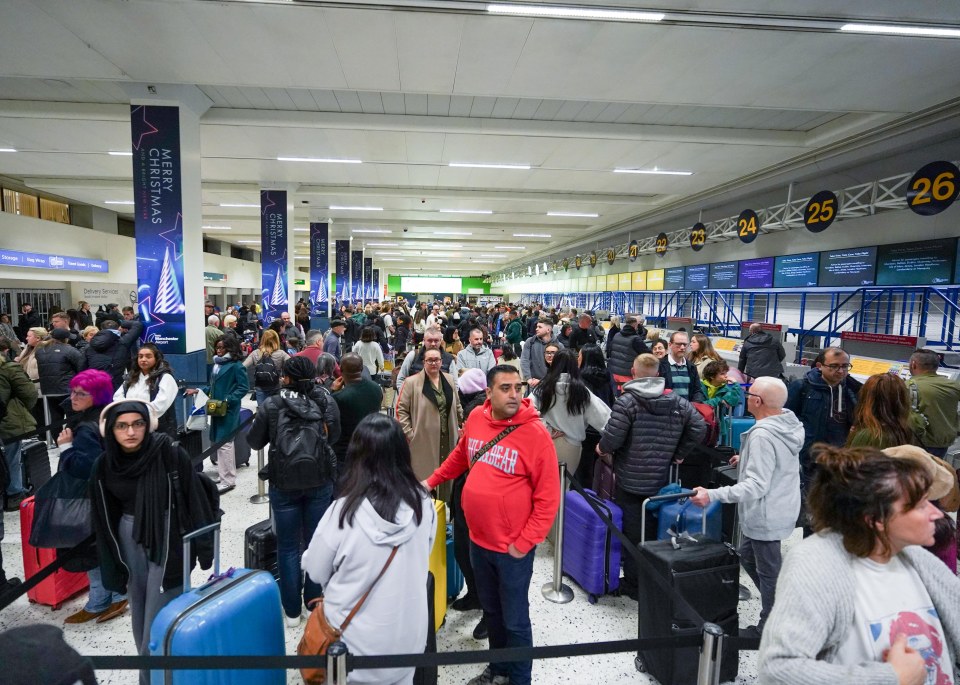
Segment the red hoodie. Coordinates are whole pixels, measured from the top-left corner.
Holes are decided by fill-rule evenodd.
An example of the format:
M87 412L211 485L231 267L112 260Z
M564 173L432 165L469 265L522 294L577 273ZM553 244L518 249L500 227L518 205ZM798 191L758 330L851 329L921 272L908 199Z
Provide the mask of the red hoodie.
M491 551L506 553L511 542L522 553L526 554L545 538L555 518L559 505L560 489L558 459L551 439L536 410L527 398L522 400L519 411L508 420L497 421L492 418L490 400L485 401L480 411L473 411L465 423L458 443L446 460L427 480L430 488L460 475L468 468L473 454L507 427L515 424L520 426L495 445L474 465L463 490L462 506L470 531L470 538L476 544Z

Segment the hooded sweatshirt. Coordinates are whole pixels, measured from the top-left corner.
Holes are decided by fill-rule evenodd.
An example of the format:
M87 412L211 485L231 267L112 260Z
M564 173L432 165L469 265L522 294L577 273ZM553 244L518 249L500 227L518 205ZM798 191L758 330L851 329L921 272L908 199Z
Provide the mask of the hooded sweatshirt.
M787 539L794 530L800 509L799 453L804 441L804 427L792 412L784 408L780 414L760 420L751 428L743 433L738 472L738 484L709 490L710 501L738 502L738 516L743 534L751 539L770 541Z
M567 409L567 395L569 384L569 374L562 373L556 384L553 404L547 412L541 412L541 418L550 427L563 432L566 440L572 444L579 446L586 437L586 429L588 425L601 433L610 417L610 408L594 394L590 392L589 403L581 414L573 415ZM535 391L531 396L531 402L539 411L540 407L539 393Z
M560 483L557 455L551 439L530 399L524 398L515 416L502 420L493 420L490 400L472 412L463 427L460 439L451 454L426 481L431 489L441 483L456 478L470 467L462 495L462 506L470 531L470 539L479 546L495 552L506 553L511 543L524 555L545 538L555 518L559 504ZM470 462L477 451L512 424L519 426L489 450L471 468Z
M422 652L427 638L427 607L426 584L429 557L437 529L436 512L432 501L424 494L421 523L417 525L413 510L402 502L393 521L384 520L366 498L356 510L352 524L347 521L340 528L339 519L345 500L337 499L325 512L302 559L302 567L312 580L324 587L324 613L331 626L339 627L382 570L394 546L399 547L395 557L343 634L343 639L352 655L375 655ZM414 668L350 671L350 683L393 683L408 677Z

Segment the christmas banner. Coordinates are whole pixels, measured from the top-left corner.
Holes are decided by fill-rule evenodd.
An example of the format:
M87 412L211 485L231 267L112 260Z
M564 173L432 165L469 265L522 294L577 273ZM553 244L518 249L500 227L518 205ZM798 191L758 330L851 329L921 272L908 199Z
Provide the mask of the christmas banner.
M380 275L380 269L373 269L373 284L374 298L378 300L384 299L381 292L379 279Z
M179 129L179 109L174 106L133 105L131 109L134 202L139 314L144 326L143 341L154 343L165 354L186 354L183 255L182 198Z
M288 269L287 240L287 191L262 190L260 194L261 198L261 256L263 323L267 325L284 311L288 311L287 274Z
M351 299L350 292L350 240L336 240L336 247L335 263L336 271L336 297L339 303L343 303Z
M310 223L310 288L312 303L312 316L319 317L329 317L329 309L330 299L329 295L328 258L328 223Z
M353 250L351 253L351 271L352 299L355 302L360 302L364 299L363 282L363 250Z
M364 299L370 299L374 298L373 284L372 280L373 262L372 258L364 258L363 262L364 270Z

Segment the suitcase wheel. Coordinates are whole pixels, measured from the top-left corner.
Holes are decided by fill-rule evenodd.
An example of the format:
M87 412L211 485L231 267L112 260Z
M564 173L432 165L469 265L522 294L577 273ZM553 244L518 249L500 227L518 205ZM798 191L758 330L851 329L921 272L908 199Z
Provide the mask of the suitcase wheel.
M638 655L635 659L635 667L637 671L643 673L647 672L646 666L644 662Z
M597 602L597 596L591 593L587 596L588 601L591 605L595 605Z
M51 610L53 611L57 611L62 607L62 603L58 603L56 604L51 606Z

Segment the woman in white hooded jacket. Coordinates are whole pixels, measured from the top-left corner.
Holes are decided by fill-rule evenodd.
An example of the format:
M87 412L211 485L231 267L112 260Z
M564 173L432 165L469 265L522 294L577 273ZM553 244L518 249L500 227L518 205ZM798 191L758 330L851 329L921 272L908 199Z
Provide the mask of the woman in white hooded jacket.
M302 559L302 567L311 580L324 586L324 615L331 625L338 628L371 585L369 596L341 636L352 655L374 655L422 652L426 645L428 626L427 581L429 555L436 533L436 512L432 501L413 473L409 448L398 423L379 413L364 417L352 436L346 458L347 470L339 486L340 493L320 522ZM348 683L412 684L414 668L351 671ZM396 547L397 552L379 581L374 583Z

